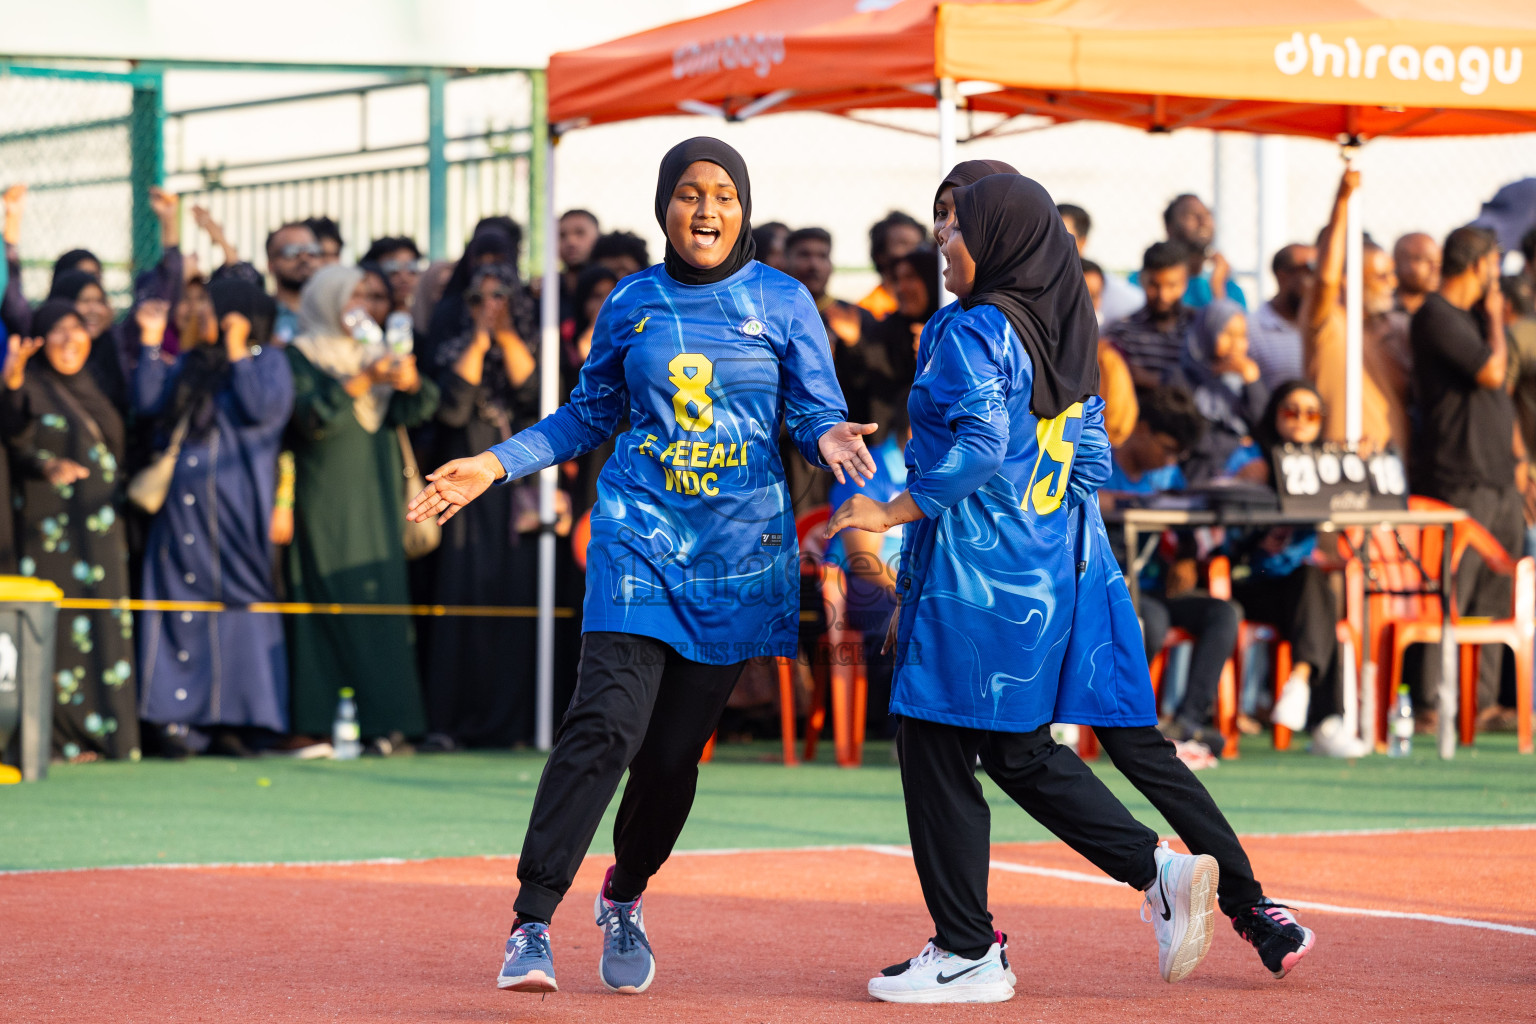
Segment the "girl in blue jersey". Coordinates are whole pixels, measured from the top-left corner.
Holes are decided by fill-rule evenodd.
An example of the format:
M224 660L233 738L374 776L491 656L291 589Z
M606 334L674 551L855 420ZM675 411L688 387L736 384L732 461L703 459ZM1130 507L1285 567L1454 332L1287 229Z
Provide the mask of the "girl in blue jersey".
M937 933L918 956L870 980L870 995L896 1002L1000 1001L1012 997L1014 981L985 905L990 841L988 806L974 772L978 758L995 782L1035 817L1110 875L1145 891L1159 925L1162 973L1173 980L1191 971L1208 947L1217 873L1212 858L1173 854L1127 812L1073 752L1051 741L1049 731L1074 622L1078 568L1069 483L1080 446L1097 462L1107 461L1097 383L1095 322L1073 244L1043 187L1022 176L999 173L954 191L955 225L941 241L947 285L962 301L922 354L910 401L909 490L886 503L855 495L832 516L829 533L851 526L880 533L897 523L912 523L904 561L892 711L903 716L898 745L914 860Z
M524 476L598 447L627 413L630 424L599 476L592 518L579 680L538 787L517 870L521 885L498 987L531 992L556 991L547 924L568 889L624 770L631 772L614 829L615 864L605 878L593 911L604 936L600 978L611 991L642 992L654 978L655 964L643 923L642 892L672 850L694 800L698 759L748 658L795 655L799 590L796 534L777 443L781 421L807 460L845 478L869 479L875 467L862 438L876 426L849 424L816 304L800 284L752 258L750 179L740 155L718 139L696 138L675 146L661 162L654 211L668 238L665 263L623 279L604 302L594 328L591 351L568 405L478 457L446 463L411 504L410 519L448 518L494 483Z
M1085 425L1077 443L1065 501L1072 519L1073 555L1078 576L1072 624L1052 720L1092 726L1111 761L1159 811L1194 853L1212 855L1219 864L1218 902L1240 935L1254 946L1266 967L1281 977L1312 948L1313 932L1298 925L1287 909L1265 899L1241 844L1208 792L1155 727L1156 711L1136 614L1092 493L1107 480L1112 467L1111 450L1103 429L1100 399L1085 402ZM969 161L959 164L941 184L935 198L935 236L943 240L954 227L953 191L989 175L1017 173L1001 161ZM924 366L963 303L947 305L931 320L919 343L919 367Z

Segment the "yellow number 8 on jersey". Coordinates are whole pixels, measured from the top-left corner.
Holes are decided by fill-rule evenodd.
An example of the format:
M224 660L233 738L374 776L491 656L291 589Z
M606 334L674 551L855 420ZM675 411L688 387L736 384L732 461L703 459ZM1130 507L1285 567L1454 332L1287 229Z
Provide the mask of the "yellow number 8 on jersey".
M1066 493L1069 475L1075 452L1075 445L1065 439L1067 420L1082 418L1083 404L1078 402L1053 419L1039 421L1037 425L1037 443L1039 450L1035 467L1023 504L1026 511L1032 503L1038 516L1055 512L1061 507ZM1060 465L1059 473L1048 473L1042 479L1039 475L1041 462L1047 456ZM1053 477L1056 487L1052 489Z
M673 358L668 364L669 380L677 389L673 397L675 419L681 429L701 433L713 424L712 399L706 394L706 389L713 379L712 365L709 359L699 353L682 353ZM695 410L691 415L688 408L691 404Z

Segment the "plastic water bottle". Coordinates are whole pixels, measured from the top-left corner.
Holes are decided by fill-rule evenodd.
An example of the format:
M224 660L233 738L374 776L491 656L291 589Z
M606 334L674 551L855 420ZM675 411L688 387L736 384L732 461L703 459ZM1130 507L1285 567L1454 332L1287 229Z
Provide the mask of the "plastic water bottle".
M395 356L406 356L412 354L414 346L414 323L411 314L403 311L395 311L388 316L384 330L385 344Z
M1405 757L1410 756L1415 723L1412 704L1408 686L1404 684L1398 687L1397 694L1389 719L1389 735L1388 754L1393 757Z
M364 351L363 362L366 365L389 354L385 341L384 329L378 324L362 309L353 309L345 312L342 317L342 325Z
M361 753L360 732L353 688L342 688L339 692L339 700L333 726L333 758L339 760L357 759Z

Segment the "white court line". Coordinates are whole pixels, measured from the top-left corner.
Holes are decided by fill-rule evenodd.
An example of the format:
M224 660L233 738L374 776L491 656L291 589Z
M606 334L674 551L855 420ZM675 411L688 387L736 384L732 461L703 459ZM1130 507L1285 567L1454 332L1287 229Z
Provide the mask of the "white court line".
M1335 830L1320 830L1289 832L1243 833L1241 838L1271 839L1292 838L1368 837L1373 836L1468 833L1483 832L1522 831L1536 830L1536 823L1502 824L1466 826L1434 826Z
M451 854L428 857L406 858L391 857L325 860L227 862L159 862L155 863L21 869L0 869L0 877L58 874L70 874L103 871L208 870L377 866L393 866L419 864L445 860L517 861L520 854L504 854L457 855ZM744 848L716 848L692 850L675 850L671 856L718 856L759 854L863 851L868 849L867 844L835 844L786 847Z
M1277 901L1292 907L1346 915L1419 921L1530 936L1536 936L1536 929L1481 920L1430 914L1349 907L1317 902L1282 899ZM1121 888L1124 884L1105 876L1007 861L991 860L988 865L994 869L1013 873L1024 874L1082 883ZM871 852L911 859L911 849L886 845L870 845L863 848Z
M391 857L325 860L226 862L164 862L53 868L0 869L0 877L46 874L64 874L100 871L268 869L280 867L396 866L448 859L499 861L518 859L518 853L506 854L452 855L412 858ZM1260 833L1241 833L1241 837L1259 839L1354 837L1518 831L1536 831L1536 822L1488 825L1446 826ZM736 847L675 850L671 856L719 856L768 853L834 852L856 850L889 853L905 847L852 843L773 847ZM1068 872L1071 880L1120 885L1100 877ZM1055 869L1038 868L1038 872L1048 872Z

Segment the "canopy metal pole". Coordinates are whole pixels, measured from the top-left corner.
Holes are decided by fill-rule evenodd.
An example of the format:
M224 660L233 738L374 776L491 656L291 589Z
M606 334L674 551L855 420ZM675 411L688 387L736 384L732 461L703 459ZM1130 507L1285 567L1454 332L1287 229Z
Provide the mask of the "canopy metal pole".
M542 751L551 750L554 730L553 685L556 524L555 501L557 469L551 466L538 474L540 529L538 560L538 601L536 681L536 748ZM557 222L555 211L554 158L555 139L551 135L536 156L544 161L544 174L541 317L542 324L539 356L541 417L551 416L559 406L559 314L560 280L556 254Z
M938 117L938 141L939 175L941 180L947 175L956 162L957 138L957 91L954 79L946 77L939 79L936 92ZM939 305L943 306L954 299L943 284L942 263L938 285Z
M1362 405L1363 401L1363 234L1359 211L1359 197L1357 192L1351 194L1347 204L1345 253L1346 275L1345 287L1346 295L1346 440L1353 445L1359 445L1363 431ZM1346 169L1354 168L1354 148L1345 148Z
M1363 233L1360 219L1359 194L1351 193L1346 209L1345 260L1346 340L1345 435L1349 445L1359 445L1363 432ZM1367 644L1359 687L1361 737L1373 750L1376 732L1377 667ZM1345 146L1342 151L1348 171L1354 169L1355 146Z
M1288 228L1286 143L1284 137L1271 135L1255 136L1257 150L1256 159L1259 198L1257 232L1258 242L1255 262L1256 282L1254 301L1256 308L1264 303L1262 297L1271 287L1267 271L1274 254L1287 243Z

